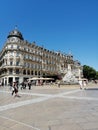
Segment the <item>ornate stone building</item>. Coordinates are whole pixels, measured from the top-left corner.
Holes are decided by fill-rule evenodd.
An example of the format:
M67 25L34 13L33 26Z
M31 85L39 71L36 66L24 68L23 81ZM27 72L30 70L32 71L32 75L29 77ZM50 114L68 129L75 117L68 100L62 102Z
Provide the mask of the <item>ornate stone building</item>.
M66 73L68 69L68 64L72 65L71 66L72 73L78 78L82 76L82 68L81 64L77 61L75 61L73 60L73 56L69 54L63 54L59 52L49 51L51 50L46 49L43 47L39 46L34 43L30 43L24 39L21 33L21 32L16 29L12 30L7 37L7 40L5 44L0 53L0 81L4 83L6 85L10 83L10 82L17 81L21 82L29 78L34 77L42 77L40 76L49 77L56 77L60 76L63 77Z

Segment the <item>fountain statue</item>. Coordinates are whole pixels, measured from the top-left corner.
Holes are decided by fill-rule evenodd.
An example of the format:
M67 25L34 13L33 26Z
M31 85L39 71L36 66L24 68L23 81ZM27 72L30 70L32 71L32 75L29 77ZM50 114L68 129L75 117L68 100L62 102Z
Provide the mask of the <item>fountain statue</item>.
M72 65L68 64L68 70L66 74L65 75L62 80L64 84L78 84L78 80L73 74L71 70L71 66Z

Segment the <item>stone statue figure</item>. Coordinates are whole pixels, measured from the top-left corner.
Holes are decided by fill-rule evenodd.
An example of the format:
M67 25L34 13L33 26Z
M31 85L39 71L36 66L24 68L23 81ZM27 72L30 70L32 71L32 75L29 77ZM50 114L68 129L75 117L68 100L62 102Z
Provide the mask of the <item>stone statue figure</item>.
M68 71L71 71L71 66L72 65L68 64Z
M68 64L68 70L64 77L62 78L64 79L62 79L65 84L77 84L78 82L77 77L76 79L71 70L71 66L72 65Z

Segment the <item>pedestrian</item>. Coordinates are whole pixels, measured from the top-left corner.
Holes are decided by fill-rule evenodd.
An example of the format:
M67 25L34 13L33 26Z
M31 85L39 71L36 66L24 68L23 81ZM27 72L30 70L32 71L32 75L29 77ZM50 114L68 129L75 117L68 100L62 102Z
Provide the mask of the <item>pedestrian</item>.
M83 89L83 81L81 80L79 80L80 89Z
M58 83L58 87L60 88L60 80Z
M26 89L27 82L25 80L24 85L24 89Z
M16 82L13 82L12 91L12 96L15 92L15 96L13 97L20 97L18 94L18 90Z
M21 90L24 89L24 82L22 82L21 85Z
M86 89L87 85L87 81L85 80L84 79L83 84L84 89Z
M29 91L31 88L31 82L29 80L28 83Z

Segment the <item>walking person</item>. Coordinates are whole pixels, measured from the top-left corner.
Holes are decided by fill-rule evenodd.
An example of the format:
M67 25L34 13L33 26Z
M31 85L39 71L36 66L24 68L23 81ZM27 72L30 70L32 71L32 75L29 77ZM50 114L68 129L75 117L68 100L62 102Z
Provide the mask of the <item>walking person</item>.
M13 82L12 91L12 96L15 92L15 96L13 97L20 97L18 94L18 90L16 82Z
M21 85L21 90L24 89L24 82L22 82Z
M84 79L83 84L84 89L86 89L87 85L87 80L85 80Z
M29 80L28 83L29 91L31 88L31 82Z
M81 80L79 80L80 89L83 89L83 81Z
M58 83L58 87L60 88L60 80Z
M25 80L24 85L24 89L26 89L27 83Z

